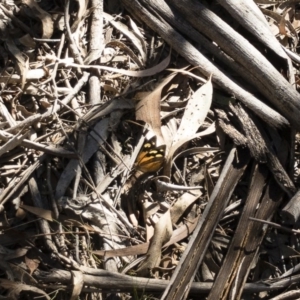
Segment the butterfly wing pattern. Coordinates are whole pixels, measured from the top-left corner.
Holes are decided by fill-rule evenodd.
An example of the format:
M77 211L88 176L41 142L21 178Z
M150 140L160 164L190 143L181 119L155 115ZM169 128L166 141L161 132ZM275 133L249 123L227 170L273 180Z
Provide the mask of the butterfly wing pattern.
M157 146L156 145L156 137L154 137L149 140L145 142L137 158L135 166L137 170L138 170L144 173L153 172L155 172L159 170L162 166L164 162L165 158L165 151L166 147L165 145Z

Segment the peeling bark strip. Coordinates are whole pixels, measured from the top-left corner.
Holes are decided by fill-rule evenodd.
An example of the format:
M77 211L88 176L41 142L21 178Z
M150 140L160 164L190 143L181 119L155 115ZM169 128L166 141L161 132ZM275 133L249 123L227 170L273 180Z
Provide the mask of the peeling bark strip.
M231 122L225 112L220 109L217 109L217 113L219 118L219 125L223 130L233 141L235 145L249 148L251 155L256 161L267 165L281 189L287 193L291 197L296 191L296 187L285 170L278 158L273 148L272 143L268 137L268 135L258 121L254 122L243 107L239 104L234 105L230 104L229 106L234 115L239 122L241 128L237 129L231 125L234 122Z
M287 173L278 158L272 146L272 143L267 134L268 128L266 131L258 121L252 120L245 109L239 104L234 105L230 104L230 108L233 112L237 118L243 131L244 131L247 138L247 146L248 146L252 156L260 163L266 163L269 169L272 173L275 179L281 188L291 197L296 191L295 185L289 177Z

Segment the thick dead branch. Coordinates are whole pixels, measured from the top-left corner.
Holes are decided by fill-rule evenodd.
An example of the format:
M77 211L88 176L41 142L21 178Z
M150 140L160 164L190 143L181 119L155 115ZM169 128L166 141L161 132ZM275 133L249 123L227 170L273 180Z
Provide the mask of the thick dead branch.
M111 291L128 292L138 291L159 294L165 289L169 282L165 280L161 280L129 276L102 270L89 269L94 273L89 273L86 267L84 271L82 269L84 285L95 289L98 293L100 289L107 292ZM70 271L54 269L49 272L38 270L35 272L34 277L41 283L47 284L47 289L54 290L59 287L55 283L60 282L59 288L67 291L72 289L72 275ZM263 291L273 291L287 287L293 283L297 283L300 279L300 275L295 275L288 278L282 279L276 282L271 282L267 284L261 283L246 283L244 292L252 294L253 293ZM197 283L193 282L191 286L191 291L190 295L194 295L199 297L199 294L207 294L210 290L212 286L212 283ZM53 282L53 286L49 285Z
M214 65L216 61L220 61L235 72L242 78L247 82L254 82L256 81L253 79L251 80L252 76L248 74L244 67L237 63L230 57L221 50L218 46L214 44L208 39L204 36L188 23L186 19L175 9L171 9L166 3L165 1L155 0L141 0L140 2L149 7L158 14L169 23L173 27L193 41L194 41L197 46L198 52L202 53L204 49L211 53L215 58Z
M225 259L222 264L222 266L214 282L213 287L208 297L208 300L217 299L227 299L230 289L233 293L232 296L237 300L236 291L240 289L240 287L231 288L235 285L235 282L239 276L239 270L247 254L245 252L245 246L248 240L249 235L254 233L249 230L249 226L252 222L248 218L255 215L256 209L263 191L268 172L263 167L259 168L258 164L255 164L252 174L252 181L249 187L249 193L244 206L234 237L233 237Z
M194 47L168 24L168 23L161 19L155 17L144 7L136 0L132 1L126 0L122 0L128 9L139 18L141 18L144 22L161 36L173 49L187 60L191 64L198 67L203 74L207 76L213 75L212 81L229 93L234 95L258 115L265 121L273 126L278 127L284 126L288 124L286 119L256 98L251 94L247 92L231 80L225 75L205 57Z
M286 53L283 48L278 41L271 31L268 23L265 17L262 12L254 1L232 0L226 0L224 1L219 1L220 5L222 5L231 15L235 19L261 42L267 47L273 51L280 57L286 60L288 69L287 74L289 82L293 85L295 85L295 74L291 59ZM251 79L253 83L253 77L251 75ZM245 74L249 75L246 71Z
M188 246L183 255L161 299L178 299L187 298L195 273L203 259L207 248L223 211L234 190L235 187L246 168L249 161L249 157L245 151L237 152L236 149L232 149L228 157L215 187L201 219L192 236ZM239 157L237 162L236 155Z
M245 291L246 287L246 282L248 275L250 271L253 267L253 265L259 254L259 248L267 232L266 226L263 223L253 222L248 224L249 226L247 230L249 234L246 241L244 248L244 256L242 264L239 268L238 275L236 279L235 283L232 287L230 293L233 293L235 289L236 297L238 300ZM284 194L273 178L268 182L266 190L259 206L255 213L255 218L263 220L270 220L277 210L283 198Z
M282 48L278 41L271 31L268 23L266 19L263 14L254 1L232 0L223 0L219 1L220 5L224 7L231 15L240 24L244 27L250 32L260 41L264 44L270 49L271 49L279 56L287 60L288 58L285 52Z
M262 94L266 96L270 102L274 104L280 113L288 119L295 128L300 129L300 123L298 115L300 108L299 94L293 87L274 67L263 55L244 38L235 31L226 23L211 11L207 7L196 1L186 1L170 0L169 2L175 5L193 25L194 27L214 41L227 53L247 69L256 79L256 85Z

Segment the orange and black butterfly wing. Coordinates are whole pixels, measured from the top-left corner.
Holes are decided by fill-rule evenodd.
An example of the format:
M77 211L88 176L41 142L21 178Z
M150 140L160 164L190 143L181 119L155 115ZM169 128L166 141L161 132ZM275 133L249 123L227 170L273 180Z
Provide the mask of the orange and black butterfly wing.
M136 163L136 168L141 171L145 173L148 172L154 172L158 171L161 167L164 161L165 157L165 150L166 146L162 145L158 147L156 147L156 139L155 137L145 143L137 158Z

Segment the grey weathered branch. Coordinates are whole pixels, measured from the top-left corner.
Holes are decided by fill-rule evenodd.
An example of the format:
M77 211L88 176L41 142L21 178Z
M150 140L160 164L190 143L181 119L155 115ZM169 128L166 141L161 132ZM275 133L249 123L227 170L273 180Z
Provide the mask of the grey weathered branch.
M226 206L234 190L236 185L243 174L248 164L250 157L244 152L239 153L233 148L229 154L219 178L201 218L193 233L186 249L180 260L162 297L161 300L175 300L186 299L192 283L195 274L204 257L207 248L224 209Z
M128 9L139 18L143 20L146 24L159 34L174 50L182 56L190 63L195 66L206 76L213 74L212 78L214 83L243 102L248 107L269 124L276 127L280 127L288 124L287 120L278 113L259 100L250 93L246 91L233 81L203 55L190 43L171 26L161 18L156 17L147 10L141 3L141 1L133 0L122 0ZM163 1L159 3L162 5Z
M259 90L277 109L282 115L286 117L295 128L299 130L300 126L299 114L300 108L300 95L293 87L275 68L253 45L238 33L225 22L205 6L197 1L193 0L169 0L168 2L175 6L197 30L201 32L217 43L225 52L246 68L248 72L256 78L256 86Z
M144 293L145 292L159 294L165 289L169 282L165 280L152 279L136 277L100 270L82 267L84 286L88 286L90 288L95 288L95 291L99 292L99 289L106 291L131 292L139 291ZM34 272L33 277L38 280L38 283L47 284L47 289L51 290L62 289L66 291L71 291L73 287L72 282L72 272L64 270L54 269L48 272L37 270ZM299 283L300 275L296 275L285 278L267 284L261 283L249 283L245 285L244 291L248 293L252 293L264 291L273 291L287 287L293 283ZM212 283L206 282L193 282L191 288L191 295L207 294L210 290L212 286ZM58 282L60 286L56 286Z

